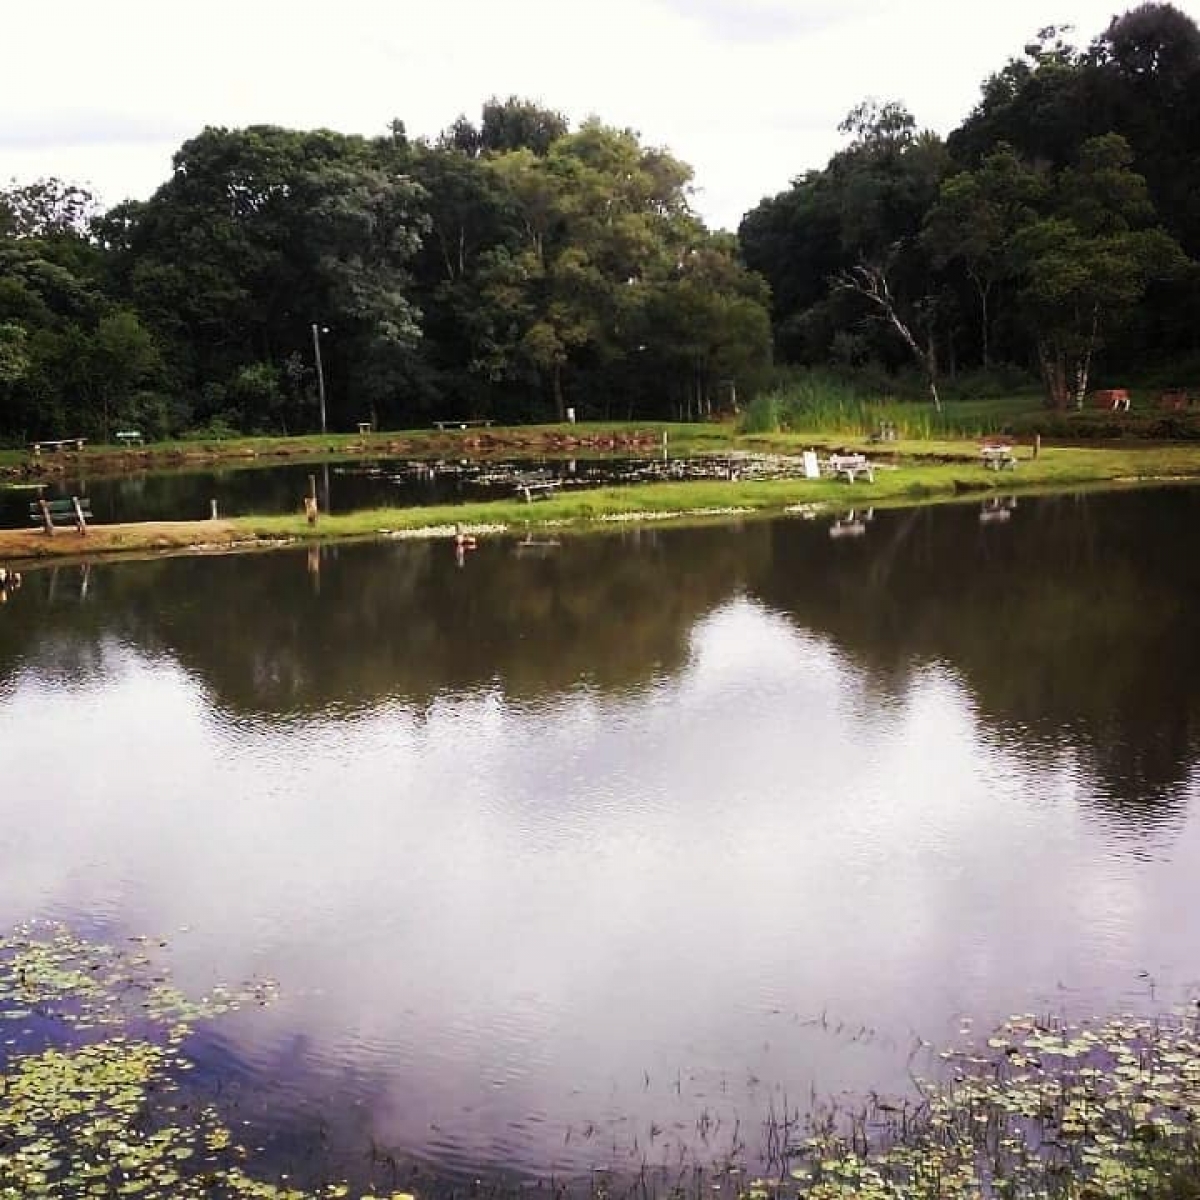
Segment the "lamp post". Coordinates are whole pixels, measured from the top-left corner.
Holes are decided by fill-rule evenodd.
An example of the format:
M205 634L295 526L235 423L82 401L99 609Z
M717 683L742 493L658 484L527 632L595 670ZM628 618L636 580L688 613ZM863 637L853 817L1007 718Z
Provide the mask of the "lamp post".
M315 323L311 325L318 382L320 414L320 425L322 434L327 433L326 408L326 393L320 345L320 334L329 332L329 328Z

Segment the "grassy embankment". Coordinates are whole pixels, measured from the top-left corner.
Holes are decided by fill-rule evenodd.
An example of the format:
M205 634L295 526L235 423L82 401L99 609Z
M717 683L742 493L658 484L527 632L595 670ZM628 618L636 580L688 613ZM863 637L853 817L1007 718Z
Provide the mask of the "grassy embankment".
M280 436L253 436L225 439L184 439L149 443L143 446L86 445L82 451L50 452L35 456L27 449L0 449L0 476L14 480L51 478L66 472L84 472L90 477L138 473L147 471L231 469L279 464L392 458L500 454L519 455L645 453L659 449L663 432L668 432L672 454L693 454L728 443L733 427L709 423L680 424L666 423L589 422L585 425L560 424L441 430L434 429Z
M100 473L219 463L232 465L342 457L347 459L495 454L510 457L610 455L644 457L660 452L664 432L671 456L749 452L793 454L807 447L863 449L879 464L874 482L830 480L714 480L561 491L531 505L517 498L439 507L387 508L323 516L311 527L301 515L251 516L219 521L162 522L93 528L85 538L64 530L51 539L33 530L0 531L0 562L66 556L266 545L282 541L374 537L384 533L447 532L456 522L477 533L553 524L600 530L619 522L673 518L679 521L776 514L798 505L833 509L899 506L977 498L996 493L1038 493L1172 481L1200 481L1200 442L1159 443L1143 437L1073 446L1045 444L1034 459L1031 437L1017 447L1018 468L999 472L986 470L979 459L977 437L1033 419L1040 410L1032 397L956 402L939 417L925 406L871 403L826 392L775 411L775 420L762 421L758 402L744 416L742 429L711 423L682 425L609 423L271 439L247 439L209 444L169 443L134 451L97 447L77 455L51 456L51 461ZM885 422L894 425L898 440L872 445L867 435ZM1094 413L1051 415L1056 420L1098 420ZM807 422L805 428L780 428L779 415Z

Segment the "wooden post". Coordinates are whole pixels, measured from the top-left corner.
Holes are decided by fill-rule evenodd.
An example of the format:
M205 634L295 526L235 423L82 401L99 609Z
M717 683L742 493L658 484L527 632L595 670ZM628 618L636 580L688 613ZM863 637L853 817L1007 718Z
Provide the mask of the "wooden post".
M77 531L82 535L86 535L87 529L83 512L78 498L72 495L72 503L75 515Z
M48 503L44 496L39 498L38 503L40 507L45 532L50 536L54 536L54 526Z
M218 503L216 498L210 498L210 519L214 521L218 519Z
M1035 434L1032 458L1036 459L1040 456L1041 442L1041 436L1040 433Z
M318 505L315 496L304 496L304 510L307 520L310 525L316 525L318 518Z

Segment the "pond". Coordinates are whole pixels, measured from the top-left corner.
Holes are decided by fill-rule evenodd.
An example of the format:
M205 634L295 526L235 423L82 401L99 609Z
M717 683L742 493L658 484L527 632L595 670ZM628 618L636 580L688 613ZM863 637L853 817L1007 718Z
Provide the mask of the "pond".
M631 459L623 457L543 458L520 461L498 459L374 460L236 467L219 470L138 473L89 479L67 474L50 479L42 489L28 485L0 487L0 528L17 528L29 524L29 503L44 493L48 499L88 496L96 523L208 518L214 500L221 516L279 514L302 511L302 499L315 483L322 511L338 513L384 506L418 506L513 497L522 482L574 489L628 483L728 475L729 459ZM760 468L784 462L798 471L798 460L764 460L753 463Z
M1200 492L1180 489L868 514L680 530L648 529L531 544L487 539L459 565L447 542L390 543L32 571L0 610L0 925L47 917L108 938L157 936L185 990L266 977L280 985L275 1004L229 1015L192 1038L204 1088L275 1166L302 1178L543 1179L764 1154L764 1123L819 1096L906 1091L912 1051L1021 1011L1079 1016L1165 1007L1193 994L1200 976L1200 924L1191 919L1200 860L1200 560L1185 550L1200 515Z

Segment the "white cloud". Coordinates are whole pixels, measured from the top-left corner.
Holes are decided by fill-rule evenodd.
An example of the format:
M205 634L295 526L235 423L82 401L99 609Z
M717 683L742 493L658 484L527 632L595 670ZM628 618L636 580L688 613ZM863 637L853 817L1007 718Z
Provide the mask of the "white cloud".
M48 173L91 182L107 202L150 192L169 172L171 154L185 137L208 124L241 125L264 122L375 134L399 116L412 134L434 134L463 112L474 117L489 95L530 95L578 120L594 112L613 124L633 126L651 143L667 146L696 168L697 206L711 222L733 227L746 210L806 169L821 166L840 143L836 123L864 95L903 100L923 124L945 134L971 109L984 76L1003 65L1046 20L1073 21L1083 41L1102 31L1112 14L1112 0L1067 0L1048 11L1044 0L1013 0L999 7L921 0L902 6L871 0L841 5L763 0L521 0L343 0L342 4L219 0L189 6L122 0L105 5L66 0L55 6L22 6L6 16L6 67L0 87L0 179Z

